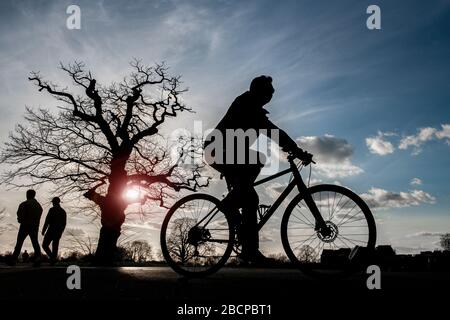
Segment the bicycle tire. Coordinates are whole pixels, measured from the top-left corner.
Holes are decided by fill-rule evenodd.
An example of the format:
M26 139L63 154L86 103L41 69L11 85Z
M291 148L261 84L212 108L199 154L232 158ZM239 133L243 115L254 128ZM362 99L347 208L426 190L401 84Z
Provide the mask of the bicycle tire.
M289 229L288 224L293 211L299 203L303 200L303 194L297 194L288 205L283 216L281 224L281 236L283 247L287 255L293 264L303 272L316 277L333 277L347 276L362 270L361 266L358 268L350 264L335 274L330 274L322 273L312 267L314 264L301 262L295 254L289 241L288 230ZM311 186L308 190L312 196L319 192L331 192L343 195L352 200L361 210L367 223L368 233L368 238L365 248L370 252L375 249L376 237L376 224L370 209L366 203L354 192L342 186L326 184Z
M173 270L181 275L192 278L193 277L203 277L208 276L216 272L224 266L231 254L233 248L235 236L234 228L232 226L228 214L224 213L224 215L228 224L229 237L227 246L219 262L205 270L192 272L183 268L175 261L171 257L167 244L167 228L171 218L180 207L190 201L197 200L204 200L212 202L216 206L220 205L220 200L211 195L198 193L189 195L179 200L171 207L166 215L162 225L160 236L160 241L162 253L167 263Z

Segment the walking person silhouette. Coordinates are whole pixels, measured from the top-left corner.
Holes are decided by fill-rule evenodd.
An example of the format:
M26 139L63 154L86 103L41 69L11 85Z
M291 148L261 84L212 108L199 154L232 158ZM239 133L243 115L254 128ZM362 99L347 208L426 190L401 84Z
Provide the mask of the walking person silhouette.
M40 264L41 252L38 240L38 236L40 220L43 210L39 202L35 199L36 193L35 191L30 189L26 193L27 200L20 204L17 213L17 218L20 225L18 233L16 245L10 262L8 263L14 266L19 256L25 239L29 236L33 246L34 250L35 259L34 263L36 266Z
M311 161L312 155L304 151L297 146L296 142L269 120L267 115L269 112L263 108L272 98L274 91L272 84L272 78L268 76L260 76L252 80L249 90L236 98L225 115L216 127L216 131L220 132L223 142L215 145L210 155L205 154L206 162L219 172L225 177L228 186L231 191L222 202L227 209L231 211L236 219L240 219L238 209L242 208L242 225L238 235L242 246L241 259L253 263L263 263L269 261L259 250L259 240L257 224L257 212L259 204L259 197L253 185L265 162L263 153L250 149L260 134L266 134L272 130L278 130L278 143L284 152L293 152L300 160ZM231 145L226 133L232 130L241 130L245 132L249 130L255 130L257 134L246 136L244 151L245 155L236 154L243 149L238 150L236 142L231 143L234 149L233 151L226 147ZM215 134L210 134L205 140L205 149L216 140ZM235 160L236 158L245 159L244 163ZM227 157L227 153L232 153L232 157ZM229 164L229 158L232 158L233 162Z
M27 263L29 259L29 254L26 249L22 254L22 262Z
M42 230L42 234L44 238L42 245L43 248L50 260L51 265L55 264L58 256L59 242L65 229L67 217L65 210L60 206L60 198L55 196L52 200L53 207L49 210ZM50 243L52 246L52 250L50 250Z

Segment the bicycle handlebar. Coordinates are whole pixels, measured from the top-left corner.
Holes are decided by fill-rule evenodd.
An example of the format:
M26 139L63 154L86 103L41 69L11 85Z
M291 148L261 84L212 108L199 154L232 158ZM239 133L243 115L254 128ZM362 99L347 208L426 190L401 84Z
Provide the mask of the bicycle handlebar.
M303 165L307 166L308 165L312 163L315 164L317 163L311 159L313 159L313 155L299 148L296 152L289 152L288 158L289 160L289 158L293 160L295 158L301 160Z

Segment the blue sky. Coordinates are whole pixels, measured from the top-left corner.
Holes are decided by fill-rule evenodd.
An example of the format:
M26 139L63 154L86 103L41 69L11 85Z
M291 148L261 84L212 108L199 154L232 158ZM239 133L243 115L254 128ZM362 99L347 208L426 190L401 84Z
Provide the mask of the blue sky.
M8 133L21 118L26 106L55 108L55 101L37 91L26 79L30 70L38 70L49 79L71 85L57 67L59 62L84 61L100 82L108 83L122 78L129 70L128 62L135 56L147 63L166 61L173 73L180 74L189 90L184 99L197 113L185 115L166 125L167 132L180 127L191 128L193 120L202 120L205 128L214 126L235 97L246 90L252 78L263 73L273 76L276 93L269 107L272 119L307 148L318 151L319 166L315 170L315 179L341 183L364 195L373 204L378 223L381 243L392 243L399 251L408 252L436 248L439 233L450 232L450 198L447 184L450 179L450 127L441 126L450 123L450 1L264 1L231 1L226 0L192 1L5 1L0 3L0 82L0 141L5 142ZM17 204L24 190L7 191L1 186L0 201L7 210L7 222L13 224ZM81 30L69 30L65 27L67 6L74 3L81 7ZM152 222L139 220L127 222L134 227L134 237L156 239L157 227L148 227ZM366 7L376 3L381 9L381 30L367 30L366 25ZM96 233L87 220L75 210L71 213L72 228ZM14 234L13 225L9 225L10 231L0 236L0 252L12 247ZM50 196L42 188L42 201L48 206ZM277 240L273 238L266 246L276 246Z

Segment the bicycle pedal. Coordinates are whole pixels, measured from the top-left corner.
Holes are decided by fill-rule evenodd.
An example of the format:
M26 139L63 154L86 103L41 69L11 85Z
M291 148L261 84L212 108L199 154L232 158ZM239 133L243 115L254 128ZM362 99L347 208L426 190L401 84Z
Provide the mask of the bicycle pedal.
M261 221L265 215L270 208L272 206L268 205L260 204L258 207L258 216Z

